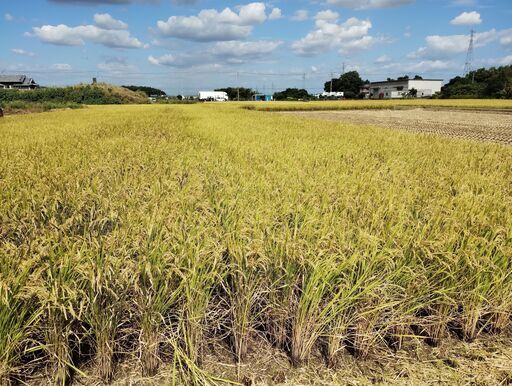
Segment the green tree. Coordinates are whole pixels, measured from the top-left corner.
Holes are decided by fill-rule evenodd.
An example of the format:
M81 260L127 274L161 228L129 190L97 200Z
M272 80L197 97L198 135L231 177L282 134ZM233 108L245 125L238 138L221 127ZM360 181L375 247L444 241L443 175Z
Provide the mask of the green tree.
M499 67L481 68L471 72L464 77L458 76L452 79L442 88L441 95L442 98L506 98L508 99L512 98L510 90L512 82L512 65Z
M324 84L324 89L327 93L331 91L331 81L332 83L332 92L344 92L346 98L354 98L359 95L361 86L365 83L357 71L350 71L343 74L337 79L333 79L329 81Z
M226 92L228 95L229 99L233 101L238 99L238 95L240 95L240 100L244 101L251 100L252 100L253 95L257 94L256 93L253 89L240 87L240 88L233 87L229 87L227 88L220 88L215 90L215 91L219 91Z
M159 89L151 87L143 86L137 86L132 85L128 86L121 86L128 89L132 91L141 91L145 93L148 97L156 95L157 96L166 96L165 92Z
M307 90L303 89L291 88L289 88L285 90L280 92L276 92L274 95L274 99L277 100L306 100L310 98L310 96Z

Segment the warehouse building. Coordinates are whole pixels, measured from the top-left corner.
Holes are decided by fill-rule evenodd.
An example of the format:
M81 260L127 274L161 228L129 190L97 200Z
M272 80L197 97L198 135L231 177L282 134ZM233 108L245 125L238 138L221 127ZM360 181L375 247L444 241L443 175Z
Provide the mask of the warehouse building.
M371 99L397 99L407 97L425 98L430 97L441 90L443 80L439 79L405 79L401 80L394 80L378 82L372 82L368 85L362 87L369 92L368 97Z

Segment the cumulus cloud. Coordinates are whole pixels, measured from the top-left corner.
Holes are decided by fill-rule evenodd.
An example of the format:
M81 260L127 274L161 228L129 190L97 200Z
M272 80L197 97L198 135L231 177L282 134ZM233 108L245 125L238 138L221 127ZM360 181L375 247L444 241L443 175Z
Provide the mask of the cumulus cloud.
M14 18L11 14L7 13L5 13L4 16L4 20L9 22L14 20Z
M464 12L459 15L453 19L449 22L453 25L477 25L482 23L481 15L477 12L473 11L471 12Z
M327 0L327 4L337 5L336 6L348 8L360 10L372 9L385 8L396 7L415 3L415 0Z
M197 63L199 59L197 56L193 56L185 54L181 54L175 55L171 54L168 54L157 57L153 56L149 56L148 59L149 63L155 65L175 67L182 67L189 66L193 65Z
M266 13L266 5L260 1L238 7L238 13L229 8L219 11L212 9L201 10L197 16L172 16L166 21L157 21L157 27L159 31L163 36L179 38L186 40L206 42L211 41L222 41L237 40L245 38L251 33L253 26L265 22L269 17Z
M297 21L304 21L308 19L309 17L309 12L306 10L300 9L302 10L297 10L291 18L292 20Z
M56 45L71 46L78 46L83 45L87 42L99 44L112 48L143 48L144 44L140 42L137 38L131 36L129 32L125 30L114 30L101 28L96 25L87 25L72 27L62 24L54 26L52 25L45 25L41 27L36 27L26 36L36 37L42 42Z
M336 12L331 10L326 10L318 12L315 16L315 20L323 20L333 22L337 21L339 17L339 13Z
M32 57L36 55L32 52L27 51L23 49L18 48L14 48L10 51L18 55Z
M106 13L102 14L95 14L94 17L95 24L100 28L102 28L108 30L124 30L128 29L128 24L120 20L117 20L113 18L110 14Z
M438 74L441 72L446 72L461 71L461 66L459 62L448 60L420 60L422 61L405 62L401 61L397 62L379 63L379 70L385 70L390 74L396 74L400 75L407 74L431 74L433 73Z
M368 20L363 20L353 17L342 23L333 22L320 19L316 20L315 25L315 29L299 40L292 43L292 48L298 55L310 56L338 49L342 51L348 51L356 49L364 49L368 48L375 43L375 39L368 34L373 24Z
M268 17L269 20L276 20L282 18L282 13L281 9L277 8L273 8L271 12Z
M444 36L436 35L432 35L425 38L426 46L420 48L416 51L408 55L411 58L416 58L439 59L450 57L466 52L468 48L470 39L469 35L448 35ZM512 30L506 30L498 31L495 29L475 34L474 39L474 45L476 48L484 46L508 35Z
M426 61L421 61L417 63L409 64L404 66L405 72L416 72L423 73L427 72L450 70L457 69L461 66L458 64L450 61L436 60L424 60Z
M214 45L210 51L214 56L227 59L228 62L233 63L243 63L249 60L258 60L267 57L277 49L282 43L282 41L274 41L263 40L259 41L253 41L249 42L237 41L233 41L219 42Z
M151 64L175 67L188 67L192 66L197 67L205 64L217 66L224 64L242 64L251 61L259 61L267 59L278 47L282 45L282 41L264 40L247 42L243 41L226 41L218 42L203 52L192 52L173 54L168 54L157 57L149 55L148 60Z

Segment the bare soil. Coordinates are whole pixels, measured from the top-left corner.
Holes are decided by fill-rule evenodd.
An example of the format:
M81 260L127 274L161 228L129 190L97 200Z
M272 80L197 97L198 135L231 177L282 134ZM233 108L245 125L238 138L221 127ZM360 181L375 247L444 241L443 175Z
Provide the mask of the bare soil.
M448 110L440 110L417 108L418 109L394 110L365 110L284 112L279 114L293 115L310 119L319 119L331 121L370 125L386 128L398 129L422 133L433 134L451 137L468 139L512 145L512 114L504 112Z

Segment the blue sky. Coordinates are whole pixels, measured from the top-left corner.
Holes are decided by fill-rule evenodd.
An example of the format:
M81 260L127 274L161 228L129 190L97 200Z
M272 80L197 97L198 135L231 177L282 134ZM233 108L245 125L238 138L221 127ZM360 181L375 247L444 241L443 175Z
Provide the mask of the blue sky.
M290 87L305 87L311 92L319 92L331 75L354 69L365 79L378 80L407 74L447 80L463 71L471 28L475 30L474 67L512 64L512 0L272 0L267 2L188 0L0 0L0 73L26 73L44 85L64 85L90 81L92 76L109 83L148 85L161 88L172 94L194 94L200 89L240 85L268 92Z

